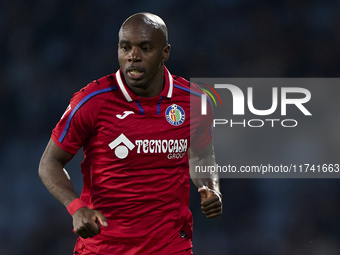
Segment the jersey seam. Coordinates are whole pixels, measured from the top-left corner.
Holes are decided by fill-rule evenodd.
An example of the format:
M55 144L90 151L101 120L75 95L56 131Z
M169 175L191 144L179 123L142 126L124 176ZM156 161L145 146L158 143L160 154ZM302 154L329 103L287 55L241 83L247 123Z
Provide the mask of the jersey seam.
M92 133L93 136L93 131L97 125L99 116L99 114L106 103L110 98L109 96L111 95L107 94L106 98L102 105L101 106L98 110L97 114L95 115L97 116L95 122L94 121L93 125L91 129ZM109 91L107 92L111 92L118 91L120 90L118 86L119 85L116 85L117 89Z
M92 99L97 96L108 92L112 92L118 90L118 86L117 88L113 88L115 87L113 86L102 89L94 91L90 93L84 97L78 102L73 110L70 114L68 118L65 126L63 131L58 140L61 144L63 142L66 137L68 133L72 122L74 117L79 110L88 102ZM87 97L93 93L96 93L97 91L97 94L95 94L87 99L85 98ZM100 92L99 91L107 89L109 89L110 87L111 89L106 91ZM82 103L80 103L84 100L86 100ZM79 108L78 106L79 104Z

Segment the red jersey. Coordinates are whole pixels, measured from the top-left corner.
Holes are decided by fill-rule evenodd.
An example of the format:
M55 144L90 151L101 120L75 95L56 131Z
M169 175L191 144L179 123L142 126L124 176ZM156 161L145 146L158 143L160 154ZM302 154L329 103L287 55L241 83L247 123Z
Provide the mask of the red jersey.
M189 82L180 77L172 76L164 66L164 88L160 95L152 98L139 97L126 85L121 70L93 82L74 94L69 106L52 133L52 139L59 147L74 155L82 146L85 158L81 165L83 176L83 189L80 197L90 208L101 211L107 217L108 227L102 229L101 233L92 238L78 239L84 249L82 254L169 254L191 248L192 228L192 216L189 210L189 167L187 151L191 143L195 143L195 148L204 148L212 142L211 128L212 115L201 116L197 113L197 118L190 114L190 100L196 100L200 106L200 91L189 86Z

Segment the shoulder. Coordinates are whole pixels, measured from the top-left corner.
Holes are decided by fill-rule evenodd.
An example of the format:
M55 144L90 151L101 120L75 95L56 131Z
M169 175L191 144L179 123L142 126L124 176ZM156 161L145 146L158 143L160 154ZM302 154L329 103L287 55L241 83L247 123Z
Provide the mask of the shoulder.
M102 97L106 95L110 92L112 92L118 90L118 86L115 78L115 74L112 74L105 76L96 80L94 80L81 89L73 95L72 101L74 101L77 103L83 102L84 103L89 100L93 98L98 98L99 95L102 95Z
M211 110L213 114L213 108L212 104L211 99L207 93L198 85L192 82L190 82L184 78L179 76L173 75L172 74L175 94L175 95L183 96L181 95L186 94L190 96L190 99L191 105L198 109L196 106L201 105L202 95L206 95L207 101L209 102L208 106Z
M174 75L172 75L174 83L174 87L175 91L178 90L180 90L195 96L201 97L202 93L203 95L204 93L198 85L191 82L182 77Z
M109 75L108 75L96 80L94 80L81 89L79 92L83 92L86 95L95 94L99 94L116 90L118 90L118 85L115 78L115 74L111 74Z
M174 93L175 96L181 96L189 97L189 99L192 105L198 105L200 104L202 95L206 93L198 86L198 85L191 82L190 82L184 78L179 76L173 75L173 79Z

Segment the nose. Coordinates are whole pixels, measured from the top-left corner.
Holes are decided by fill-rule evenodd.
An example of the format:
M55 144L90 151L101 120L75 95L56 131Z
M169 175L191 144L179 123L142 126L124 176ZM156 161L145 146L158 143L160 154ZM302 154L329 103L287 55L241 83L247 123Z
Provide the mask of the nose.
M138 48L137 47L133 47L130 52L129 57L129 62L137 62L141 61L140 52Z

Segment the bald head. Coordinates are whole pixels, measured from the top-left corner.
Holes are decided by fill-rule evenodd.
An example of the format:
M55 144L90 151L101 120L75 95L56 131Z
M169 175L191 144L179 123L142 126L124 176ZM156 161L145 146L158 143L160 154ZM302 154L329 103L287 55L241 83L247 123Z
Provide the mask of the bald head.
M163 89L164 77L164 70L163 65L167 60L169 56L171 46L168 44L167 31L166 25L162 19L156 15L148 13L138 13L129 17L122 25L119 31L118 57L119 64L125 80L129 87L138 95L145 97L153 97L159 95Z
M168 34L166 25L164 21L158 16L157 15L145 12L141 12L133 15L126 19L122 25L120 29L119 34L121 34L122 30L133 27L139 30L140 31L142 31L142 28L146 28L154 30L159 35L160 39L163 39L164 45L168 44Z

